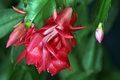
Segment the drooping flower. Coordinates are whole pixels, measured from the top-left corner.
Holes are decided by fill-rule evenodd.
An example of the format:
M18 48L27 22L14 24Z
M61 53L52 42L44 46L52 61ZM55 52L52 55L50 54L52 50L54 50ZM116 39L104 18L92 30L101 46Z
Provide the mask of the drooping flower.
M13 27L15 28L13 32L12 32L10 36L6 47L9 47L10 46L19 40L21 39L19 38L21 38L25 35L29 28L30 27L34 27L30 25L32 25L32 23L28 21L26 22L25 23L24 19L16 25ZM17 8L16 9L13 5L13 9L17 12L21 14L26 15L26 12L23 11Z
M44 26L36 31L35 32L33 28L31 34L28 31L29 36L28 37L26 36L21 42L15 46L18 46L20 44L24 44L26 45L25 49L20 55L16 63L17 64L24 56L28 65L33 64L35 64L39 73L42 71L44 71L49 70L47 71L51 73L51 75L54 75L60 71L64 69L69 68L71 70L73 69L70 66L70 64L68 58L68 52L71 51L72 51L71 45L69 41L70 39L72 42L73 47L75 47L75 38L71 32L71 31L75 31L77 30L87 28L85 27L80 27L82 26L77 27L73 27L77 19L77 12L73 17L72 14L72 8L68 7L58 13L56 12L56 8L53 13L53 14L47 21Z
M103 39L104 34L104 30L102 28L102 23L99 23L98 28L97 28L95 33L96 37L96 39L97 39L100 44Z

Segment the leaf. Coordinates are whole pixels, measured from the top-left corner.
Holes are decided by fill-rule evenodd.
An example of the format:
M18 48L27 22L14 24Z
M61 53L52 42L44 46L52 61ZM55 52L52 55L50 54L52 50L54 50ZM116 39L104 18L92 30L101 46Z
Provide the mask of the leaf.
M29 72L26 72L24 76L24 80L34 80Z
M85 70L89 72L93 72L94 65L95 51L95 41L96 43L94 35L92 35L88 43L88 45L86 49L86 52L83 58L82 63L83 66Z
M111 0L97 0L97 5L95 5L97 7L96 9L98 10L96 10L96 14L95 14L96 15L95 21L94 21L94 26L97 26L99 24L99 22L103 22L104 23L105 20L105 21L108 15L109 9L111 5ZM96 15L97 14L97 15Z
M109 12L107 22L106 20L104 27L105 25L104 30L105 34L107 34L110 30L112 27L114 22L118 15L119 11L119 0L113 0L112 3L111 7Z
M78 3L86 2L84 3L89 4L93 2L95 0L77 0Z
M25 47L24 45L19 45L21 46L16 47L13 45L11 49L11 63L15 64L20 54L24 51ZM26 64L25 60L22 59L17 65L19 65L20 63L24 64L22 63Z
M15 69L14 69L12 74L10 78L8 79L11 80L22 80L24 76L25 71L25 67L23 66L21 67L20 65L19 67L15 67Z
M54 0L29 0L27 5L26 12L27 12L26 16L26 20L30 20L34 22L39 28L43 26L45 22L52 14L56 6L56 4Z
M39 74L35 66L33 65L34 66L29 66L27 70L28 72L29 70L29 74L30 73L32 78L34 79L32 80L38 80L43 79L41 80L46 80L47 72L42 72Z
M75 7L76 5L76 0L56 0L56 3L58 8L62 8L62 9L66 7Z
M67 77L65 80L90 80L86 78L88 78L88 74L85 72L79 71L81 72L77 72Z
M10 9L3 9L1 10L0 11L0 38L4 37L6 35L11 31L12 31L14 25L21 21L23 19L23 15L21 15L15 12L14 10Z
M102 69L103 56L102 46L98 43L98 44L97 48L98 46L96 53L96 58L95 56L96 60L95 58L95 65L94 63L95 67L94 65L95 69L95 72L100 72Z
M14 65L13 64L9 64L4 70L5 71L1 73L0 78L2 80L9 80L9 79L12 74L14 69Z

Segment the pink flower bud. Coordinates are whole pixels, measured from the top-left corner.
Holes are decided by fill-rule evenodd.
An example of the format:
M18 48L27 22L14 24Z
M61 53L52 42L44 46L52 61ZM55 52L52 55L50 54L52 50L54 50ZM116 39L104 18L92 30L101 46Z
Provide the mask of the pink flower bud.
M12 45L14 43L18 41L18 38L19 40L21 36L22 37L27 31L27 27L23 24L21 24L16 28L15 29L11 34L10 36L6 47L8 47Z
M97 39L100 44L103 39L104 34L104 30L102 28L102 23L99 23L98 28L96 30L96 34L95 32L96 38Z

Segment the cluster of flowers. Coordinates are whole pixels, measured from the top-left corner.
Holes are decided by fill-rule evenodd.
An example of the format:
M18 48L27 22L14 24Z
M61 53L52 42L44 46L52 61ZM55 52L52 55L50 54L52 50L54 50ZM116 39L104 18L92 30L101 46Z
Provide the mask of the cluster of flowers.
M17 61L16 60L16 65L24 56L28 65L33 64L36 66L39 73L42 71L44 71L48 70L49 73L51 73L51 75L54 75L60 71L64 69L69 68L72 72L72 67L71 69L70 64L68 58L68 52L71 51L72 51L71 45L69 41L70 39L73 46L74 48L76 43L75 38L71 32L71 31L75 31L77 30L86 28L86 26L82 27L80 24L78 27L73 27L77 19L78 14L76 12L73 17L72 14L72 8L68 7L67 7L60 12L58 14L55 9L52 16L47 20L44 26L37 30L36 29L35 31L36 27L33 23L29 21L25 22L24 20L19 23L13 27L16 29L12 32L10 36L6 47L8 47L15 43L16 42L15 46L20 46L18 45L23 44L26 46L25 49L20 55ZM13 7L13 8L15 11L24 15L27 13L17 8Z

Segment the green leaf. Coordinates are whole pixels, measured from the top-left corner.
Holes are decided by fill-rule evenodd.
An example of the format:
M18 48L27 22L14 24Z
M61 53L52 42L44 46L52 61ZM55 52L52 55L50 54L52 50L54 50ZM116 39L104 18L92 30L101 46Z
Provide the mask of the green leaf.
M98 22L103 22L103 24L106 19L108 15L109 9L111 5L111 0L97 0L97 4L95 6L97 7L96 10L97 8L96 12L97 16L96 14L96 18L94 22L94 26L96 26L100 23Z
M66 7L75 7L76 5L76 0L56 0L57 7L62 9Z
M4 10L0 10L0 38L4 37L6 35L11 31L13 30L13 26L15 25L23 19L23 15L17 13L13 10L9 9L2 9Z
M92 72L93 72L94 65L95 51L95 41L96 43L95 38L94 34L93 34L90 39L88 43L88 46L87 46L85 55L84 55L82 63L84 68L86 71L91 73Z
M27 12L26 16L26 20L29 20L34 22L39 28L43 26L45 22L52 14L56 6L56 4L54 0L29 0L27 5L26 12Z
M24 76L24 80L35 80L31 77L33 76L28 72L26 72Z
M107 22L106 20L104 27L105 25L104 30L105 34L107 34L110 30L112 27L114 22L118 15L120 7L119 9L119 0L113 0L112 3L111 7L109 12Z
M32 65L28 67L27 70L28 72L29 70L29 74L30 73L32 78L34 79L32 80L38 80L43 79L41 80L46 80L47 72L42 72L39 74L35 66L36 65Z
M25 71L24 67L25 69L24 65L23 67L19 66L20 67L16 66L18 67L15 66L15 69L14 69L12 74L9 80L22 80L24 76Z
M95 62L95 72L100 72L102 69L103 56L103 52L102 47L98 42L99 45L96 47L98 47L96 52L96 56L95 59L96 57Z
M0 80L9 80L9 79L12 74L14 69L14 65L12 64L11 64L7 65L7 67L3 70L5 71L1 73L0 76Z
M77 72L67 77L65 80L90 80L86 78L88 78L88 73L80 71L81 72Z
M17 47L16 48L13 44L11 51L11 63L15 64L20 54L24 51L25 47L25 45L21 45ZM19 63L24 64L22 63L26 64L25 60L23 58L17 65L21 64Z

